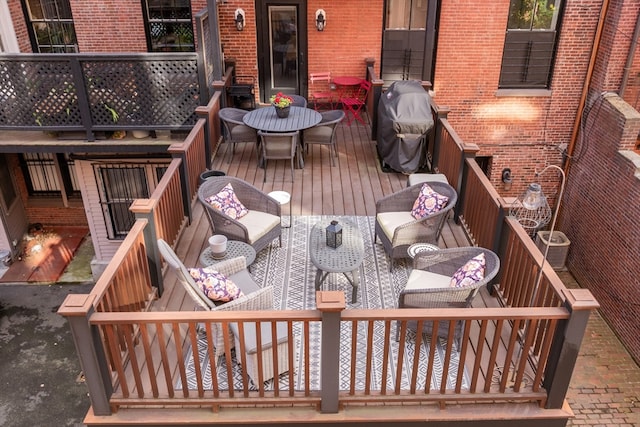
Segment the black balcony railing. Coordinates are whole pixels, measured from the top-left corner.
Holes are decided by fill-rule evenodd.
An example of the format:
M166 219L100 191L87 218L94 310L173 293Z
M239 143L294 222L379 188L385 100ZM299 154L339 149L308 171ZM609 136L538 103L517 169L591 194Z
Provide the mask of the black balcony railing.
M135 130L190 130L197 120L195 109L201 104L206 105L208 98L207 89L201 87L198 70L197 53L151 54L91 54L50 55L34 54L0 55L0 129L16 130L71 131L85 131L89 141L94 140L96 131Z

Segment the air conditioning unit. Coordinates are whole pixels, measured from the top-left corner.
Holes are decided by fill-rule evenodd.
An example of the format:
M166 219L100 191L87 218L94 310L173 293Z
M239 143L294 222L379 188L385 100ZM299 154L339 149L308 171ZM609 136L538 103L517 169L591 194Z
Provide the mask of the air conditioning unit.
M570 241L565 234L559 231L554 231L549 242L550 231L537 231L536 245L544 255L547 243L549 243L549 248L547 256L547 262L551 265L554 270L564 270L570 244Z

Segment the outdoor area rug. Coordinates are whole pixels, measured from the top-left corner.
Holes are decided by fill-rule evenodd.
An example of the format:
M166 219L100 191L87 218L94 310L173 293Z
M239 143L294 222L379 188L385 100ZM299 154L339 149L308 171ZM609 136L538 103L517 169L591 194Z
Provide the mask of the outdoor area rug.
M283 228L282 247L278 246L277 241L259 253L251 268L251 273L259 285L274 287L274 308L285 310L316 309L314 282L316 270L308 255L308 236L314 224L323 219L336 219L340 222L349 222L359 229L364 240L365 254L360 273L360 283L357 302L351 303L351 286L343 274L330 274L322 285L324 290L345 291L346 309L355 308L381 309L397 307L398 295L405 285L410 271L410 262L401 260L394 262L394 268L391 273L382 244L374 242L375 217L348 217L298 216L293 218L292 228ZM310 338L313 353L310 359L310 382L312 390L320 390L320 357L321 325L315 322L311 325ZM347 390L350 374L350 343L351 323L343 322L341 326L340 389ZM442 378L446 341L440 340L436 345L435 358L431 388L438 389ZM410 334L405 343L402 379L403 388L408 386L412 368L415 341ZM391 336L391 353L388 372L387 387L393 389L399 349L395 337L395 324ZM420 372L418 372L418 388L424 388L430 341L430 336L425 335L422 340ZM211 377L205 336L199 342L199 350L205 388L211 388ZM367 335L366 325L360 324L358 328L358 341L362 356L356 362L356 371L366 372L364 351ZM459 356L455 352L450 362L446 388L454 388ZM196 388L193 357L190 350L185 358L189 388ZM304 382L303 358L298 356L295 378L296 389L302 389ZM377 321L374 328L374 345L382 349L384 341L384 325ZM222 358L218 366L218 380L221 388L227 388L226 364ZM374 375L381 373L382 351L374 351ZM241 368L233 359L235 388L241 388ZM366 377L356 375L356 390L364 390ZM288 389L288 374L284 373L280 378L281 389ZM468 389L469 379L465 371L462 389ZM296 336L301 337L301 325L294 325ZM372 377L372 384L380 384L381 378ZM265 387L271 387L268 380Z

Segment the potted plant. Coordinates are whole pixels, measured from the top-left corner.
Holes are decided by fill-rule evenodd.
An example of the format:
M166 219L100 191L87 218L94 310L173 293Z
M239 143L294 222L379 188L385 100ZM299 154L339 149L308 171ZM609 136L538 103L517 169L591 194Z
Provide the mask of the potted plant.
M275 108L277 116L281 118L285 118L288 117L291 104L293 103L293 99L289 96L282 93L283 92L278 92L278 93L270 97L270 101Z
M111 114L111 117L114 123L117 123L120 117L119 113L113 108L108 105L108 104L103 102L103 105L107 111ZM114 139L123 139L126 135L126 131L122 130L117 130L113 132L112 137Z

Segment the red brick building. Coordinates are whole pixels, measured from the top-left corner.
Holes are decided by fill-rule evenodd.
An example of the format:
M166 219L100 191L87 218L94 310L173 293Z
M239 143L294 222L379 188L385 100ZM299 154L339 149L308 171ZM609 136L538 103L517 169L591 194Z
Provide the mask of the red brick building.
M63 12L29 10L45 1L0 0L0 24L11 22L13 32L5 24L0 35L4 51L140 52L194 49L193 16L206 7L216 9L220 50L225 60L235 60L237 74L255 78L258 102L266 102L271 94L280 90L308 95L310 73L330 71L333 76L350 75L364 77L364 59L373 58L376 71L386 83L401 79L431 80L435 102L450 109L449 120L462 139L479 145L478 160L502 196L517 196L542 168L549 164L562 165L569 174L558 227L572 240L567 265L583 286L591 289L603 307L604 312L636 359L640 360L639 320L635 314L640 304L640 268L636 258L640 250L640 157L638 153L640 66L637 50L640 4L630 0L500 0L490 3L454 0L372 0L331 1L311 0L235 0L178 2L168 9L161 1L145 0L96 1L88 0L57 0ZM73 39L68 31L62 41L45 37L42 30L62 23L73 26ZM555 201L557 181L552 174L540 178L549 195ZM514 180L509 190L501 181L502 170L509 168Z

